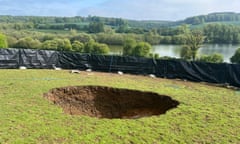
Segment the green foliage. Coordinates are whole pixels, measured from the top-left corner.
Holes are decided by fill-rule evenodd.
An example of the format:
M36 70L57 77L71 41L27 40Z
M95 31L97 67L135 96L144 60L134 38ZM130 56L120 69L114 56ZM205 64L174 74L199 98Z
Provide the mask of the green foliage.
M110 50L109 49L108 45L105 44L95 43L95 45L94 45L92 53L95 54L108 54Z
M216 63L222 63L224 60L222 55L217 53L210 55L202 55L199 59L199 61L203 62Z
M109 48L106 44L102 44L98 43L93 40L91 40L85 44L83 51L85 53L100 54L108 54L109 52Z
M240 14L238 13L228 12L225 12L221 13L210 13L212 14L198 16L190 17L184 20L185 23L190 24L197 25L195 24L200 24L206 22L213 22L230 21L240 21Z
M95 44L95 41L93 40L88 41L90 42L85 43L85 45L83 51L85 53L89 53L93 52L93 48Z
M161 37L157 34L152 32L150 32L144 35L145 42L148 42L149 44L156 45L160 44Z
M182 48L180 55L183 59L195 60L196 58L197 53L199 48L200 48L202 43L203 43L204 38L201 32L202 31L198 31L196 30L186 35L186 42L184 46Z
M91 24L90 22L88 29L89 33L97 33L104 32L104 24L101 22L92 22Z
M161 38L160 42L163 44L172 44L172 37L170 36L161 36Z
M84 43L86 43L90 41L91 39L92 41L92 39L91 35L84 33L79 33L81 34L74 35L71 39L72 42L77 41Z
M78 41L74 41L72 44L72 50L76 52L83 52L84 46L84 44Z
M192 56L191 49L189 46L185 45L183 46L182 47L180 53L180 57L185 60L191 60Z
M18 40L14 37L10 36L8 36L7 39L8 45L10 48L14 48Z
M174 44L185 44L187 40L187 35L189 34L184 35L182 34L180 35L176 35L172 36L172 40L171 43Z
M238 48L235 53L231 58L232 59L230 59L232 63L236 63L240 64L240 48Z
M57 42L54 40L45 40L47 41L43 42L42 47L43 49L50 50L57 50L58 46Z
M48 40L43 43L42 48L45 49L57 50L62 51L72 51L72 46L70 42L70 40L66 39L56 39L52 40Z
M8 44L6 36L0 33L0 48L7 48L8 46Z
M70 40L65 38L66 39L54 39L57 43L57 50L62 51L72 51L72 46Z
M124 25L120 25L116 30L117 33L126 33L128 30L128 25L126 24L122 24Z
M129 38L127 38L124 43L123 50L123 55L125 56L129 56L133 55L133 52L135 47L137 43L135 39Z
M144 57L148 57L150 56L150 52L151 48L152 48L150 44L146 42L136 42L136 40L129 38L130 39L126 39L123 47L123 55L126 56L135 56Z
M139 42L135 47L132 52L132 55L142 57L148 57L150 53L151 48L152 48L150 44L146 42Z
M124 41L124 35L122 34L110 33L112 34L102 33L98 33L100 34L96 34L95 40L100 43L104 43L110 45L123 45Z
M27 37L19 39L15 45L16 48L20 48L33 49L37 49L41 48L41 44L42 45L40 41L36 39L34 39L30 37Z
M240 43L240 27L238 26L229 25L219 24L210 24L204 27L204 35L206 35L206 42L211 43Z

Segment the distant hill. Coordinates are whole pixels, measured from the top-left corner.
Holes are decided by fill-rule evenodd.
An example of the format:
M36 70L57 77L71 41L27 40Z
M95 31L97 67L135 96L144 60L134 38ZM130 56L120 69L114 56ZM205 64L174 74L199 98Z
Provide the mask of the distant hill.
M216 22L233 22L240 21L240 13L228 12L221 12L217 13L211 13L207 15L201 15L187 18L183 21L179 21L178 23L182 23L196 25L205 23Z
M240 25L240 13L228 12L220 12L216 13L211 13L207 15L202 15L190 17L183 20L176 21L172 21L150 20L141 20L143 21L135 20L131 20L119 18L113 18L94 16L83 17L79 16L73 17L54 17L32 16L18 16L0 15L0 23L33 23L34 25L38 25L39 27L43 27L46 25L56 27L61 27L68 28L70 23L71 25L72 23L71 27L80 29L92 22L100 22L106 25L114 27L118 27L122 25L126 25L126 24L130 27L134 28L149 29L165 27L173 27L178 26L184 24L188 24L193 26L200 27L206 24L211 23L220 23L227 24Z

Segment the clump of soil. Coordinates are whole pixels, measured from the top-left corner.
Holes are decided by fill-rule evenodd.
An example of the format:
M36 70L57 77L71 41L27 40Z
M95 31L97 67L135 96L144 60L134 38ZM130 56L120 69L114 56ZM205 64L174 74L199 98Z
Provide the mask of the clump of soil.
M108 87L94 86L75 86L77 87L72 87L56 88L49 91L51 92L44 94L47 99L62 107L65 113L73 115L85 115L93 117L102 118L123 118L127 119L138 118L155 115L165 114L168 109L176 108L179 104L179 102L175 100L168 96L158 95L160 94L149 92L145 92L133 90L112 88Z

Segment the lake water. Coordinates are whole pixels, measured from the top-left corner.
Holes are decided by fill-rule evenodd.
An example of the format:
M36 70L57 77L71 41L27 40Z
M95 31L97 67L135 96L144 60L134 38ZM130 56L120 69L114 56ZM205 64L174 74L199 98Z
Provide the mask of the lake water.
M224 62L230 62L230 59L238 48L240 48L240 45L224 44L204 44L199 50L199 55L205 54L207 55L211 54L218 53L222 54L224 58ZM158 53L161 57L166 56L174 57L179 58L180 56L181 45L154 45L153 48L152 52L154 53ZM121 55L122 53L122 47L120 46L110 46L111 51L110 54L114 54Z
M204 55L202 54L208 55L216 53L222 54L224 58L224 62L230 62L230 59L234 54L237 49L240 48L240 45L224 44L204 44L199 50L199 55ZM155 45L157 46L153 46L153 51L154 53L158 53L161 56L166 56L175 57L179 58L180 56L180 52L181 46L179 45Z

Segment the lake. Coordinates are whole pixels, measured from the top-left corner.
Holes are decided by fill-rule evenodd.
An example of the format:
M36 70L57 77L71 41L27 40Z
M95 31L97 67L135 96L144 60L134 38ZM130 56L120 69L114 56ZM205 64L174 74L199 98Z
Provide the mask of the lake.
M240 45L224 44L204 44L199 50L199 55L203 55L204 54L208 55L211 54L218 53L222 54L224 58L224 62L230 62L230 59L238 48L240 48ZM154 53L158 53L161 57L166 56L174 57L178 58L180 57L180 53L181 45L154 45L153 48L152 52ZM120 46L110 46L110 54L114 54L121 55L122 53L122 47Z

